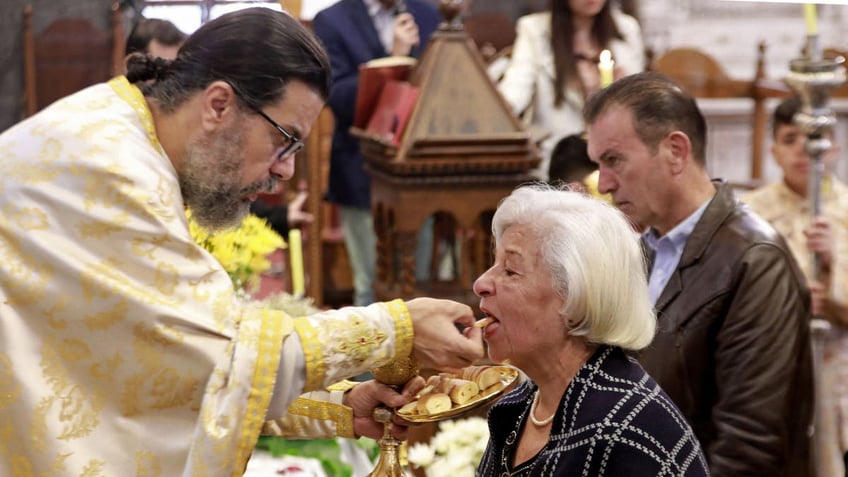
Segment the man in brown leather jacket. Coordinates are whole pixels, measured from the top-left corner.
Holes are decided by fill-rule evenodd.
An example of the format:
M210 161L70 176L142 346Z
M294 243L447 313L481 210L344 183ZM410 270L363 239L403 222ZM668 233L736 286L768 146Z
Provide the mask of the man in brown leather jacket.
M713 476L814 476L809 437L813 400L812 367L809 331L809 298L804 279L781 236L767 223L737 201L727 183L710 181L705 165L706 124L696 102L666 77L652 72L625 77L591 97L585 108L589 154L600 166L599 192L612 194L615 204L635 222L649 227L641 239L650 258L650 291L658 316L658 332L653 344L639 355L640 361L681 409L703 446Z

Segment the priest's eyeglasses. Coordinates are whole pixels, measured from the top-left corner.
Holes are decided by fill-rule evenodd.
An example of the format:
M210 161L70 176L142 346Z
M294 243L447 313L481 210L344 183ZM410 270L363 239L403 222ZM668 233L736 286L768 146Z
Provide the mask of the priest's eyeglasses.
M256 107L255 111L273 126L284 138L282 147L275 157L278 161L289 155L293 155L300 151L304 146L302 140L291 134L265 113Z

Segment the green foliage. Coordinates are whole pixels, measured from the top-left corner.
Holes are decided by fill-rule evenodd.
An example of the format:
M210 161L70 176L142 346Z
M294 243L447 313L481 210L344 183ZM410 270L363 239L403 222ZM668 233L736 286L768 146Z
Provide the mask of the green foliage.
M293 440L270 436L260 436L256 447L267 451L276 458L283 455L289 455L314 458L320 462L326 474L335 477L351 477L353 473L352 467L341 460L341 449L336 439ZM364 450L372 462L376 460L379 454L379 445L373 439L361 438L352 442Z
M267 436L260 436L256 447L266 450L274 456L290 455L315 458L319 461L327 475L331 476L352 477L352 469L349 465L342 462L340 457L341 453L340 447L335 439L293 440Z

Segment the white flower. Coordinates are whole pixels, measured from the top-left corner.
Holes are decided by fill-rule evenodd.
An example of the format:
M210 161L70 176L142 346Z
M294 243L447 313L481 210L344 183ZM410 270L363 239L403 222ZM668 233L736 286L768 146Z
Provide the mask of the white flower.
M435 456L435 449L427 444L421 443L417 443L408 448L407 460L414 465L418 467L429 467L433 463Z
M439 431L432 439L430 445L418 443L409 448L408 461L417 467L424 468L429 476L474 477L476 469L485 450L489 436L489 431L487 421L479 416L458 420L451 420L440 422Z

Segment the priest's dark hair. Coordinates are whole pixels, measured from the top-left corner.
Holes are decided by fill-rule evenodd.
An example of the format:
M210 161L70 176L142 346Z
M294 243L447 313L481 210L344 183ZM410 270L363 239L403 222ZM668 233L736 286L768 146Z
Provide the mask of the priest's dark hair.
M127 79L141 88L144 95L156 99L164 112L172 112L196 92L203 89L215 81L224 81L230 84L248 108L256 110L278 101L284 94L286 85L293 80L299 80L311 88L324 99L328 98L330 87L330 64L326 53L317 40L300 22L288 14L261 7L254 7L226 14L207 23L187 38L174 61L134 54L127 61Z

